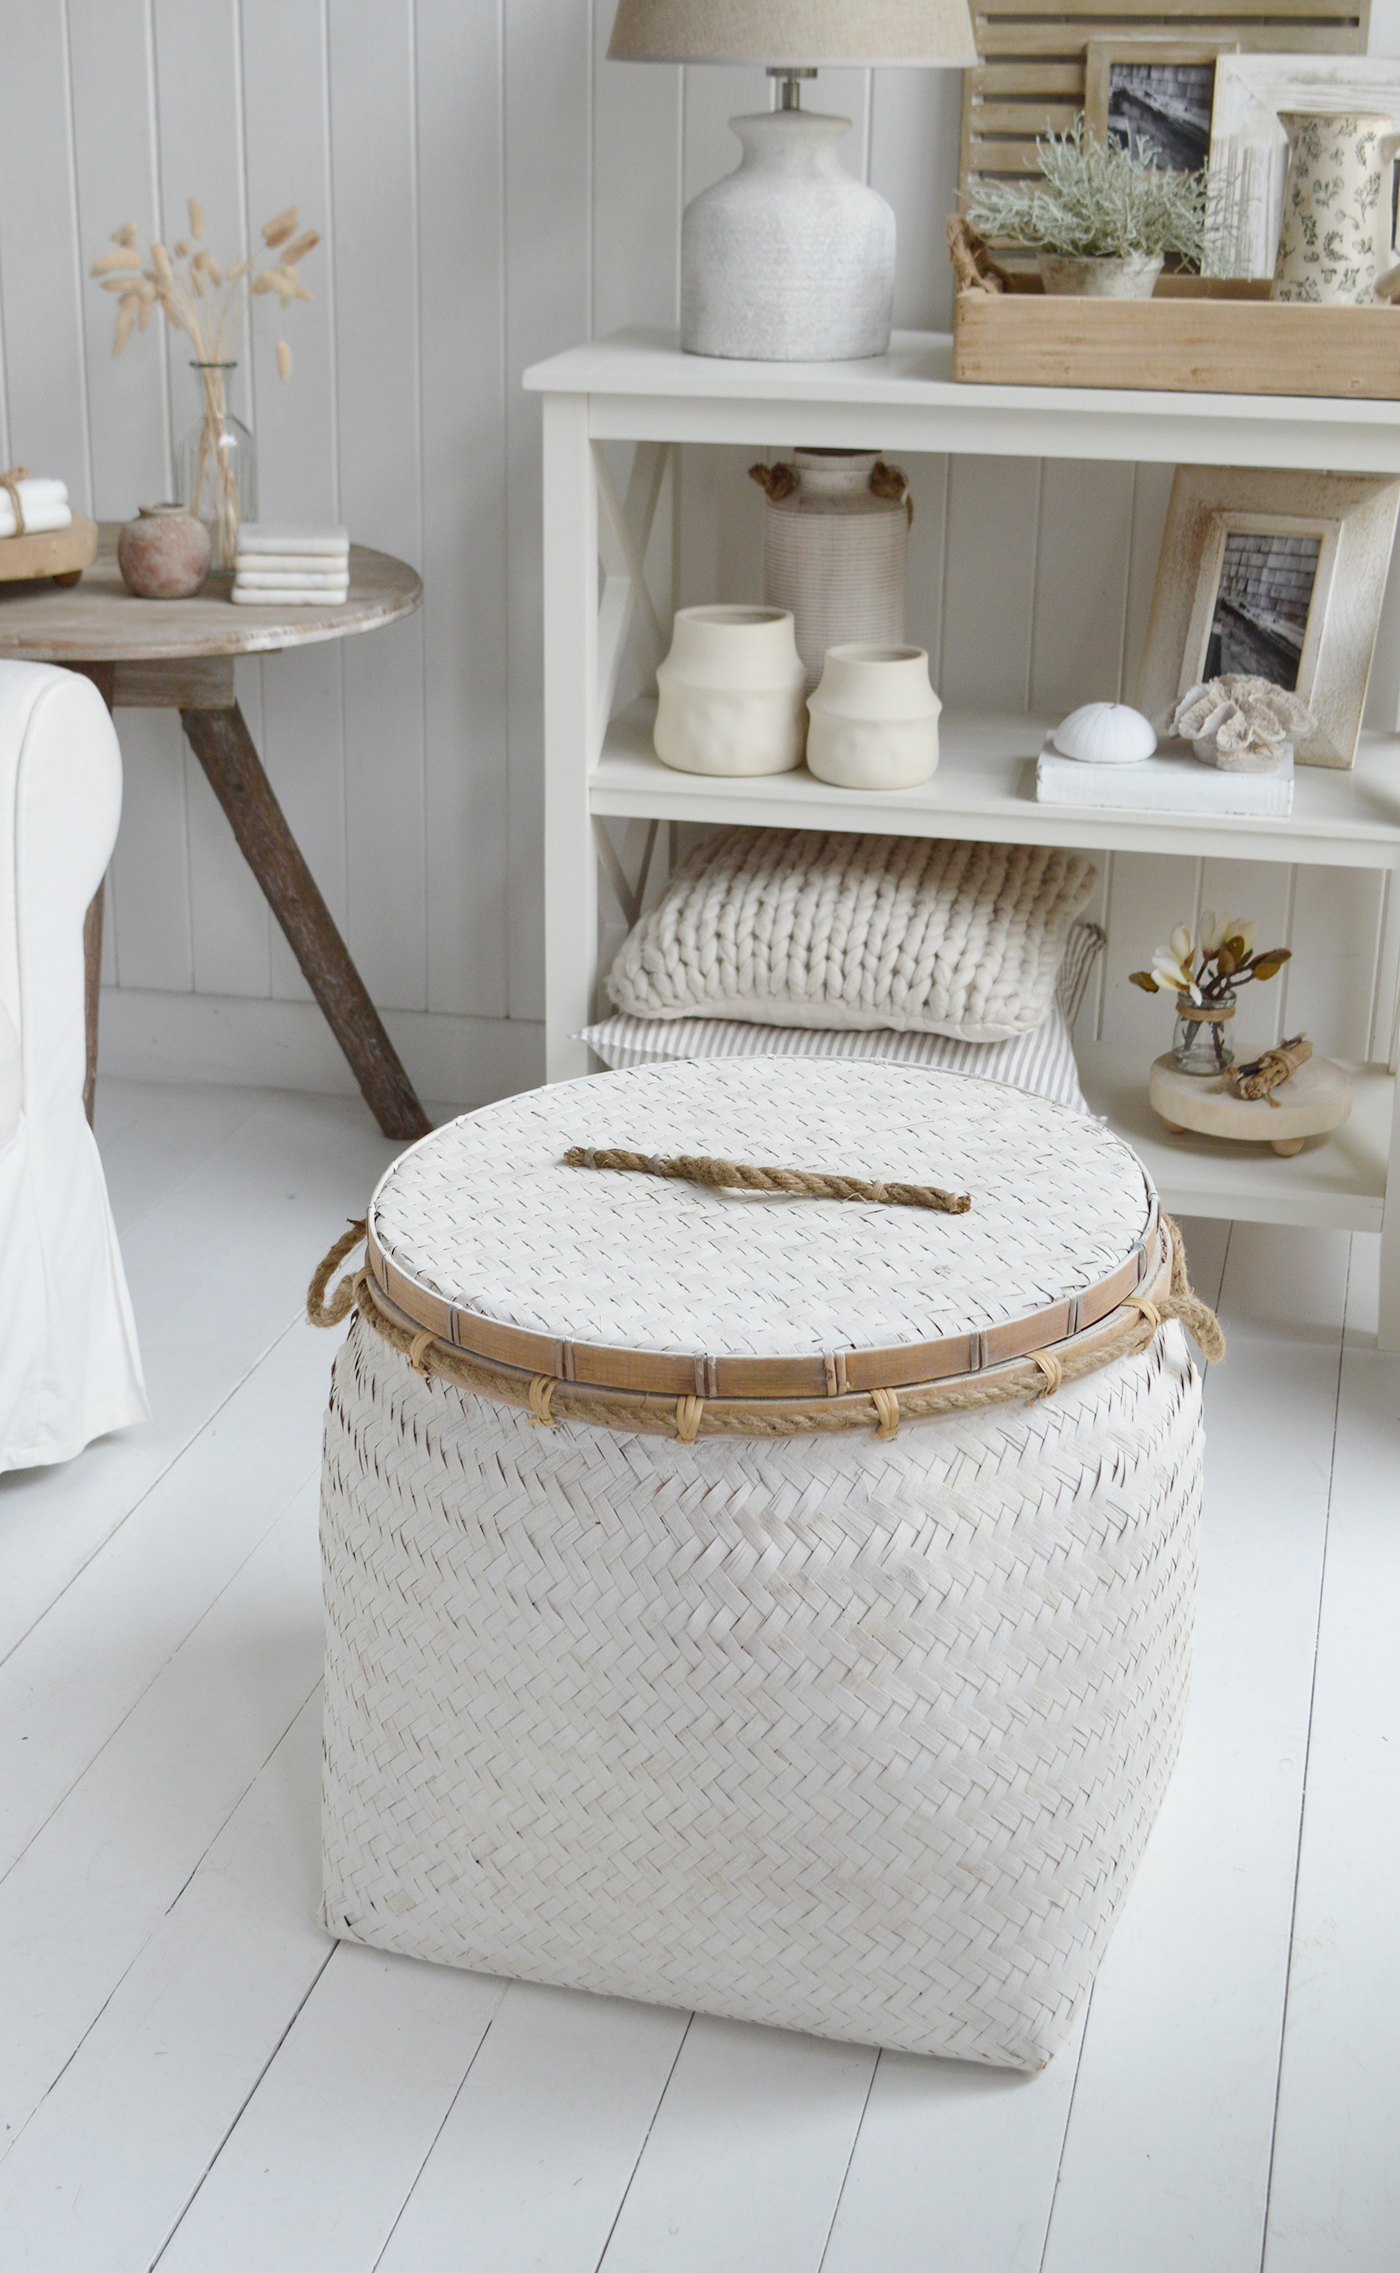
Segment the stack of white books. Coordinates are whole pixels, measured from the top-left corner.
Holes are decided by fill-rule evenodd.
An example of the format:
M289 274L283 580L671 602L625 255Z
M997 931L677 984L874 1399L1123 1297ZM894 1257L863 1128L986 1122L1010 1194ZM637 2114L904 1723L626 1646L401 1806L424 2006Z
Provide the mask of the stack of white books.
M237 530L233 600L240 604L270 606L302 605L335 606L347 600L349 584L349 540L346 528L245 521Z

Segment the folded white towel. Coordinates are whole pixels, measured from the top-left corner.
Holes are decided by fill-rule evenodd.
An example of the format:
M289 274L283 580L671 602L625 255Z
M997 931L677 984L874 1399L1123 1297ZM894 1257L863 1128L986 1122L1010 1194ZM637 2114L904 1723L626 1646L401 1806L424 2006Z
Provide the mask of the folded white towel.
M348 572L348 558L324 554L299 555L270 553L238 553L236 557L236 569L239 574L277 575L295 578L306 575L315 576L330 575L343 578Z
M302 587L279 591L258 587L250 588L236 580L231 593L234 604L262 606L276 611L289 606L334 606L344 603L348 596L348 579L337 586L318 589Z
M320 526L312 524L284 524L245 522L238 528L236 543L236 559L240 561L248 554L288 553L296 555L330 555L336 558L348 558L349 542L348 531L342 526Z
M36 534L68 527L73 522L66 484L56 478L27 476L17 484L27 534ZM13 503L8 490L0 488L0 538L14 536L17 526Z
M240 560L236 568L236 579L239 585L273 590L302 589L323 589L333 585L344 586L348 580L347 568L329 565L320 569L283 572L260 565L253 567Z

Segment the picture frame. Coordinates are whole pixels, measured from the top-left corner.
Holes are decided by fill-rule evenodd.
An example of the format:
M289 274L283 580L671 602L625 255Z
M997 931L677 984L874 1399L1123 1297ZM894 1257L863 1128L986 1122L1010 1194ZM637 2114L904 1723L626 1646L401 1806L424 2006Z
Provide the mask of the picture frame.
M1035 140L1049 131L1066 131L1085 108L1086 45L1091 42L1170 36L1160 0L1081 0L1072 16L1026 9L1025 0L979 0L974 22L979 63L964 72L959 167L960 198L978 181L1019 181L1037 171ZM1257 18L1222 10L1219 16L1193 15L1188 36L1199 44L1218 40L1221 49L1274 52L1291 45L1303 59L1364 57L1369 35L1370 0L1357 0L1340 14L1327 0L1271 0Z
M1207 164L1211 146L1216 68L1220 55L1239 51L1236 38L1182 38L1125 35L1112 38L1092 38L1086 43L1084 113L1086 129L1101 141L1124 140L1128 132L1155 149L1159 165L1195 172Z
M1207 274L1273 278L1288 162L1288 140L1278 116L1280 111L1371 111L1389 116L1393 130L1400 125L1400 59L1320 54L1233 51L1216 65L1209 162L1227 204L1216 207L1217 226L1223 233L1207 264ZM1394 218L1389 200L1383 200L1377 223L1377 274L1392 265Z
M1205 678L1231 671L1256 672L1296 691L1313 713L1317 728L1295 746L1296 763L1345 769L1354 763L1400 504L1400 478L1182 465L1173 481L1135 702L1161 731L1182 695Z

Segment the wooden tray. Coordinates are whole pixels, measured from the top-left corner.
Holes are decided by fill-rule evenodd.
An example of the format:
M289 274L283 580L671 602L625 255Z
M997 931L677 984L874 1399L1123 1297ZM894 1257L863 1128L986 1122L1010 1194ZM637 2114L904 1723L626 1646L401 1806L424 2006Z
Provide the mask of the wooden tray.
M1150 301L1045 295L1037 277L1016 276L1011 290L960 289L954 302L954 379L976 383L1384 399L1400 399L1400 306L1338 307L1271 302L1268 280L1163 278Z
M51 578L64 585L76 585L82 574L96 560L98 548L98 523L75 513L69 528L0 540L0 582Z

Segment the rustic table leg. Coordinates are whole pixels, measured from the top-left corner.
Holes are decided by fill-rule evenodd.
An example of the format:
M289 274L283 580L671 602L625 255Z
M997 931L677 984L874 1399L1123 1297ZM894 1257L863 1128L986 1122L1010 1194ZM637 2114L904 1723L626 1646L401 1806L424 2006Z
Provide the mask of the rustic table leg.
M431 1126L403 1069L277 801L239 707L180 710L183 728L243 851L384 1134L409 1139L424 1135Z

